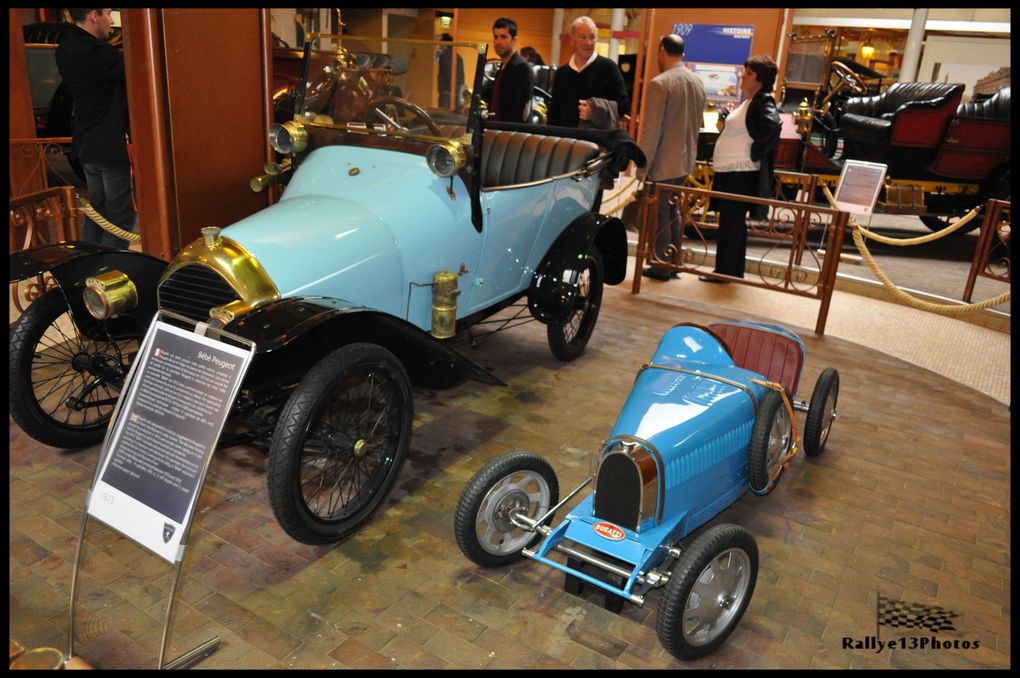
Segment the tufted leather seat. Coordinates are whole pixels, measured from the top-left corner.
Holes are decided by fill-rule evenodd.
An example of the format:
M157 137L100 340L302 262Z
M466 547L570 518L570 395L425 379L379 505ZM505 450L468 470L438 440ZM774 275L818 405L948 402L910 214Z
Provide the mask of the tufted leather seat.
M876 96L850 98L845 105L840 122L841 131L848 149L875 147L882 148L890 145L923 148L934 148L940 143L950 118L956 111L965 88L964 84L940 83L895 83L885 92Z
M488 188L533 182L574 171L582 167L589 160L598 156L599 148L595 143L578 139L496 130L485 130L482 157L482 188Z
M722 340L737 366L761 374L769 381L780 383L786 388L791 397L795 396L804 358L801 345L790 337L762 328L739 324L722 322L710 324L709 329Z
M1007 86L989 98L979 102L970 102L961 104L957 110L956 115L960 117L975 118L1010 119L1010 87Z

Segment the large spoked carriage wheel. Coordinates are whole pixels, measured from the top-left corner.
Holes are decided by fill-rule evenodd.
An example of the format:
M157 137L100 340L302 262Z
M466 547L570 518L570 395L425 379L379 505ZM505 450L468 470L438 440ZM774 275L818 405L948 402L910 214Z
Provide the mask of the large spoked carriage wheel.
M751 489L756 492L763 492L768 488L769 478L789 452L794 442L790 417L780 392L771 389L766 392L759 405L749 444L748 457L748 476ZM782 471L778 475L770 491L778 484Z
M66 300L58 288L46 293L31 304L16 322L9 339L9 386L10 412L16 423L32 438L44 444L65 449L82 448L101 443L127 373L129 361L138 350L138 337L121 340L91 339L81 334L73 323Z
M555 473L547 461L538 455L522 452L516 452L499 457L490 462L474 475L462 493L455 512L454 527L456 541L463 554L477 564L489 567L499 567L511 564L522 557L521 549L534 545L541 539L541 535L515 526L510 519L511 513L518 512L536 520L558 502L558 481Z
M833 423L837 416L837 406L839 387L839 375L837 370L833 368L826 368L819 377L813 391L806 419L803 443L807 456L819 456L823 451Z
M719 647L733 631L747 608L755 587L758 569L758 550L753 535L738 525L724 524L711 528L694 540L690 547L683 551L670 576L660 602L656 625L658 637L665 648L678 659L691 660L707 655Z
M556 358L565 362L574 360L583 353L594 329L600 309L604 282L604 272L601 254L593 244L585 258L584 265L577 282L578 288L569 317L562 322L547 324L547 336L551 351Z
M273 511L282 528L295 540L309 544L329 544L348 536L369 520L388 495L408 454L412 423L412 399L407 374L396 356L375 344L358 343L341 347L316 364L299 384L284 406L270 445L267 472L268 491Z

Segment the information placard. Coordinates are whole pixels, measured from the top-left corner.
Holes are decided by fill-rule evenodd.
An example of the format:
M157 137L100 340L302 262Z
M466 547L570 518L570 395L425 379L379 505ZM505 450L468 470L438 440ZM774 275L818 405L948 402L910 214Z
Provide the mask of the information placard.
M883 185L887 169L886 164L854 160L846 160L841 171L834 200L837 209L856 214L871 215Z
M181 541L197 503L197 498L210 460L253 353L253 347L243 348L162 321L157 315L149 329L120 402L115 420L105 443L101 466L87 505L88 513L169 561L179 561Z

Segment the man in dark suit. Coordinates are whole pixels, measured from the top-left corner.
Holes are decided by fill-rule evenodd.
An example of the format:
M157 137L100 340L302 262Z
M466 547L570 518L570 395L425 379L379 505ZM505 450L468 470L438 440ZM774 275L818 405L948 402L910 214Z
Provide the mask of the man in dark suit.
M133 231L136 217L131 194L131 171L127 145L128 117L124 60L121 52L107 42L113 25L110 8L97 9L69 9L75 28L62 39L55 53L58 70L69 88L74 100L72 155L81 165L84 171L91 204L105 219L124 230ZM127 247L127 242L105 231L88 218L82 232L82 239L116 247Z
M504 17L496 20L493 26L493 47L502 62L490 94L486 101L490 120L513 122L524 122L527 116L534 83L534 76L531 66L517 51L517 25L515 21Z

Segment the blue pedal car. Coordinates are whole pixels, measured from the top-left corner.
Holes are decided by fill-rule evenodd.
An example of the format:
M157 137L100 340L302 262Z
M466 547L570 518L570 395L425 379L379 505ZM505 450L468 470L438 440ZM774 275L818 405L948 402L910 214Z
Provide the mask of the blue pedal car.
M709 326L679 325L666 332L649 363L641 367L629 397L598 455L594 473L559 502L558 480L548 461L534 454L519 451L495 459L480 470L465 487L455 513L455 535L461 551L482 566L504 566L526 556L564 572L569 593L590 585L608 592L607 607L619 609L625 599L641 606L649 589L664 587L656 625L660 641L675 657L686 660L702 657L721 645L739 622L753 594L758 570L758 549L751 533L732 523L716 525L689 541L687 537L724 510L749 490L762 496L773 489L801 443L808 457L822 453L835 418L840 376L832 367L822 371L808 403L794 401L806 349L799 337L777 326L745 322L726 322ZM555 512L593 482L595 488L557 526L549 526ZM794 409L807 412L803 438L798 435L793 414Z

